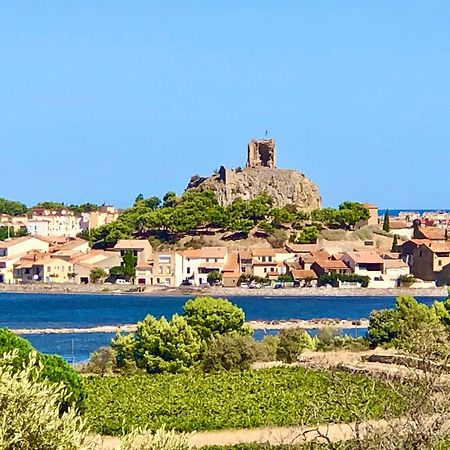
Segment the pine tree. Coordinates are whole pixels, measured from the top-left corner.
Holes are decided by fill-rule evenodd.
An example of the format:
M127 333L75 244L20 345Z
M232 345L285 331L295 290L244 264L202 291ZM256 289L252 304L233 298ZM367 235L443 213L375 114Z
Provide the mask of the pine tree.
M389 212L389 211L390 210L386 210L386 212L384 216L383 226L383 230L388 233L390 232Z

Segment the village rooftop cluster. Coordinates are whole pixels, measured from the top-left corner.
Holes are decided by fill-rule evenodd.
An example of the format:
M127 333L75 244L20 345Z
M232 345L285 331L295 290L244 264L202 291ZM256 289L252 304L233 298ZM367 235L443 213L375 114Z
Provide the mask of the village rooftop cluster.
M163 251L155 251L148 240L139 239L119 240L113 248L100 250L91 248L89 242L76 236L83 230L89 230L116 220L120 213L112 207L102 207L99 211L77 215L70 211L60 210L53 211L38 209L25 217L0 216L0 226L12 226L15 230L26 226L29 235L0 241L0 282L8 284L21 283L60 283L87 284L92 282L92 272L96 269L101 269L108 275L102 280L117 283L131 282L141 287L156 286L177 287L185 285L194 286L207 286L211 273L217 273L216 282L226 287L235 287L241 284L246 287L276 286L315 287L324 275L355 275L368 278L368 288L395 288L406 280L415 287L432 287L436 285L450 284L450 243L447 232L448 217L444 214L427 214L423 218L408 212L390 220L390 231L400 238L396 249L379 248L373 240L361 241L334 241L322 239L312 244L299 244L287 243L281 248L271 248L266 240L260 245L245 248L209 247ZM125 254L132 254L136 259L135 275L130 281L109 275L112 268L122 265ZM366 204L371 214L366 225L379 225L382 220L376 207ZM340 280L336 287L356 287L358 282Z

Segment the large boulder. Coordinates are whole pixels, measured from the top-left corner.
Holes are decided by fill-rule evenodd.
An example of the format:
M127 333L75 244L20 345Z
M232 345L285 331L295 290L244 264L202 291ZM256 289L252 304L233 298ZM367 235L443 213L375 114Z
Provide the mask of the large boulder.
M244 169L228 169L221 167L218 173L207 178L193 177L186 189L210 190L215 193L220 204L229 205L236 199L250 200L263 193L267 194L274 200L274 206L281 207L291 204L303 210L312 210L321 208L321 197L317 185L310 180L303 174L296 170L265 167L248 167Z

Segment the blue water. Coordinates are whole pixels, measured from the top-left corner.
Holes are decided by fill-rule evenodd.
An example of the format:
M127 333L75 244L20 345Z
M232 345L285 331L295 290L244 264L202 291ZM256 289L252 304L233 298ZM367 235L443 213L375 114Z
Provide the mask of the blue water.
M448 209L411 209L405 208L407 209L389 209L389 216L393 217L397 217L401 212L410 212L417 213L421 215L425 213L432 213L432 212L436 213L441 212L446 213L450 212L450 210ZM379 209L379 215L383 215L386 213L386 209Z
M96 295L58 294L18 294L0 293L0 327L13 328L41 328L88 327L135 323L149 314L159 317L163 315L169 318L173 313L181 313L183 305L190 297L153 297L134 295ZM395 297L373 297L369 296L353 297L228 297L245 311L247 320L273 320L329 318L356 320L369 317L371 310L394 307ZM71 361L87 360L90 353L101 346L109 344L112 334L96 333L91 334L76 333L70 334L27 335L26 336L39 351L59 354ZM434 298L417 298L430 306Z

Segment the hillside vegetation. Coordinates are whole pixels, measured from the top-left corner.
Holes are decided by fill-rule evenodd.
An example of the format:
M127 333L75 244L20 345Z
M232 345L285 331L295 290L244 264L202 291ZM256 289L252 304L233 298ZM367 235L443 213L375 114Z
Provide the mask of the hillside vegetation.
M207 191L203 192L189 191L178 197L169 191L162 200L157 197L145 198L138 196L133 206L124 212L117 221L94 230L89 238L98 246L112 246L119 240L133 237L157 239L164 242L175 242L187 235L195 235L200 233L219 229L245 235L255 228L262 233L273 236L277 230L289 228L292 232L292 240L299 242L314 242L318 235L318 229L325 227L348 229L360 221L369 218L369 211L359 203L343 202L338 209L327 208L308 212L302 211L291 205L281 208L274 207L270 197L264 194L250 201L237 200L228 206L220 206L213 192Z

